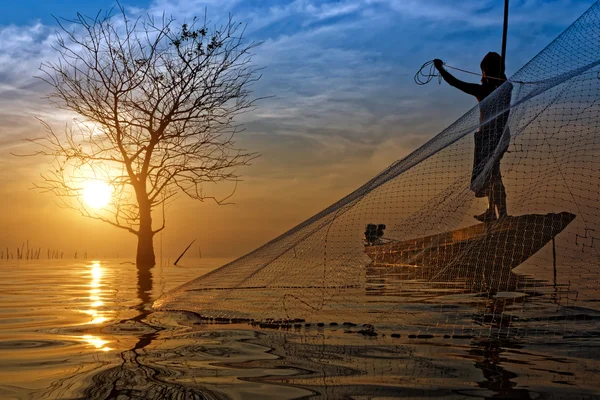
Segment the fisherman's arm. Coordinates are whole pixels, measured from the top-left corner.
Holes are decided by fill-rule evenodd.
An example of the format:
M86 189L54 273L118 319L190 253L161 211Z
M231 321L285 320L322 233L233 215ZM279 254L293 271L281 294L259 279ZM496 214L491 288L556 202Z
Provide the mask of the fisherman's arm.
M450 85L457 88L462 91L479 99L481 90L481 85L477 84L469 83L462 81L456 78L446 70L443 66L442 60L436 59L434 61L434 65L439 72L443 79Z

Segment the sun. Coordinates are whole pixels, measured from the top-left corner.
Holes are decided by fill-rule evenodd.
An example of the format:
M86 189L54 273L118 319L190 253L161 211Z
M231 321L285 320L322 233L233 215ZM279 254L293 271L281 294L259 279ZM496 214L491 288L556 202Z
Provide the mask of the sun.
M85 183L83 190L83 199L86 204L91 207L96 209L101 208L105 206L110 202L112 194L112 189L109 185L104 182L99 181L95 180L91 180Z

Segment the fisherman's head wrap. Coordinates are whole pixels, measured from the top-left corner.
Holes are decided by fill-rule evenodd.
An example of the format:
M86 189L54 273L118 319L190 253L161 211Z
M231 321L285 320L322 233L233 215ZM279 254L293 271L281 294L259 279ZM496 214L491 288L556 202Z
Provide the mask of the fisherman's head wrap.
M481 69L485 74L487 76L497 78L506 79L506 76L503 71L504 68L502 58L498 53L494 52L489 52L482 60L480 65Z

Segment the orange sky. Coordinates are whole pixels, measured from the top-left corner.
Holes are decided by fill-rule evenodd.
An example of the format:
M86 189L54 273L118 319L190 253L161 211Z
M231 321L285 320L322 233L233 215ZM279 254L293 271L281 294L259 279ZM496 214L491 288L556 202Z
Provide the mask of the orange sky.
M240 134L240 145L263 154L249 166L239 170L243 181L239 183L231 205L218 205L210 200L203 202L194 201L182 196L167 209L167 229L161 234L165 257L176 257L191 240L196 239L194 254L198 254L196 244L201 247L204 256L233 257L242 255L291 228L355 189L409 150L391 142L383 144L379 150L368 158L357 156L344 160L333 158L329 166L293 165L293 158L299 156L291 149L271 148ZM87 250L90 256L105 257L130 257L134 255L136 239L133 235L102 223L84 218L73 211L58 207L52 194L32 190L34 183L46 166L41 158L15 157L10 152L26 153L32 147L26 143L18 143L0 151L2 163L0 194L0 224L7 229L0 230L0 247L10 246L11 251L28 239L31 247L58 248L70 255ZM206 187L210 193L222 198L235 187L230 182ZM161 238L160 234L155 237L157 256ZM35 120L28 129L36 131ZM160 211L153 218L160 219ZM309 159L303 164L311 164Z

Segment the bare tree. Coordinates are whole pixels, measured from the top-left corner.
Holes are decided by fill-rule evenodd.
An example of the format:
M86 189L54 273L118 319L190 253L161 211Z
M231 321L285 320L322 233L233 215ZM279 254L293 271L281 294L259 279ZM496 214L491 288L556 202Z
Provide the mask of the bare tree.
M152 237L165 228L164 204L180 192L200 201L210 198L220 203L216 198L207 196L202 189L207 182L236 181L235 167L246 165L257 155L235 147L233 137L241 129L233 120L239 114L253 109L255 100L250 99L252 84L260 78L259 69L251 64L251 52L259 43L246 43L243 37L244 28L230 19L220 27L210 28L208 22L195 19L189 24L177 25L172 18L142 17L131 21L120 7L120 13L91 18L78 14L76 20L60 20L56 48L59 55L58 61L41 64L42 79L53 88L49 98L59 107L80 115L60 136L45 123L47 135L31 140L39 146L35 155L52 156L52 167L35 186L61 197L63 205L77 210L84 216L97 219L132 233L138 237L137 265L146 268L156 265ZM94 209L81 198L85 184L91 179L102 181L112 189L111 202L100 209ZM153 212L162 209L162 220L153 225Z

